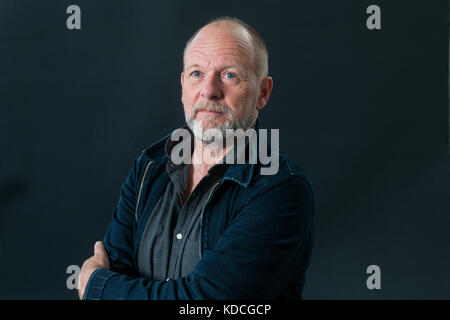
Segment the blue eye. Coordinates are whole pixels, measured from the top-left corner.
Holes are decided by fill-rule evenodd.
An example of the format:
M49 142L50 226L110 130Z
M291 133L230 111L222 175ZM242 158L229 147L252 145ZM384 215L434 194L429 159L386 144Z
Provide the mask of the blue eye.
M195 77L199 77L201 73L199 71L195 71L191 74Z
M226 77L229 79L237 78L235 77L237 76L233 73L230 72L226 74Z

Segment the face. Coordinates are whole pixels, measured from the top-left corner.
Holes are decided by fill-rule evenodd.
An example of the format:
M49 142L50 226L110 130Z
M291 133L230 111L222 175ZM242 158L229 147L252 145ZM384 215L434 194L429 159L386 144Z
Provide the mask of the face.
M210 142L211 136L211 129L220 131L224 138L226 135L226 129L247 129L252 126L258 115L258 110L262 109L267 101L270 91L258 77L255 68L255 53L249 37L245 30L233 26L212 24L202 29L193 40L187 50L184 59L184 70L181 75L182 93L182 99L187 123L196 136L206 143Z

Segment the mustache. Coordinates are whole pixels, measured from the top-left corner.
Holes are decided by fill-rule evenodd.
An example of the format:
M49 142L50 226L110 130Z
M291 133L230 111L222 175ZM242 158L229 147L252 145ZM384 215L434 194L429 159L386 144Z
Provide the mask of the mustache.
M212 111L224 113L232 114L232 109L225 104L223 104L213 101L209 100L207 101L203 101L198 103L194 105L191 111L191 113L194 117L199 111Z

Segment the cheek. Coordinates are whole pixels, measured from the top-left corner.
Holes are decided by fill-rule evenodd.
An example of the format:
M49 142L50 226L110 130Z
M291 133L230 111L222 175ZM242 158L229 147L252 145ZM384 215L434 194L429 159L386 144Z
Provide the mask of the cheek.
M250 108L254 108L255 101L256 101L255 97L255 93L251 90L248 90L241 92L238 94L233 95L230 100L234 104L230 106L235 109L238 113L244 113Z
M185 104L192 105L195 99L196 95L196 90L190 86L186 87L185 85L182 90L182 102Z
M189 109L192 104L191 101L192 99L189 94L185 89L183 89L181 99L185 109L185 111L188 107Z
M181 99L183 106L184 111L186 115L188 114L191 108L190 107L191 104L189 102L187 98L187 96L185 92L184 91L183 89Z
M181 98L183 105L185 115L189 115L195 104L197 102L196 97L197 97L194 91L192 90L186 90L186 88L183 88L182 92L182 96Z

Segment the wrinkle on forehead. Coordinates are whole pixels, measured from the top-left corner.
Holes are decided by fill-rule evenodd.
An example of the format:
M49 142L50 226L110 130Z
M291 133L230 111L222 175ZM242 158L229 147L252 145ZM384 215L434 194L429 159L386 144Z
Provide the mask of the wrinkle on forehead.
M234 41L229 42L213 43L209 42L201 43L197 43L190 48L187 55L191 61L194 58L198 58L202 60L214 61L225 60L229 57L236 58L238 61L243 62L242 60L246 60L246 62L250 63L254 57L253 51L244 44L241 44Z

